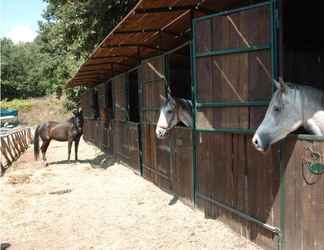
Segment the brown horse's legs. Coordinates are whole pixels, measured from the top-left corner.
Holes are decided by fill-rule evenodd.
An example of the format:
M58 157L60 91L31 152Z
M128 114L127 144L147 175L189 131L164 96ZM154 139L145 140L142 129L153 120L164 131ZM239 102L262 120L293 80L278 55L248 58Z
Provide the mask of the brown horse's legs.
M77 137L75 140L75 159L77 162L78 158L78 148L80 140L80 137Z
M68 144L68 162L70 159L71 149L73 141L74 140L69 139Z
M47 161L46 156L46 152L48 147L50 143L50 140L47 140L43 141L41 148L43 163L44 161L46 165L46 159Z

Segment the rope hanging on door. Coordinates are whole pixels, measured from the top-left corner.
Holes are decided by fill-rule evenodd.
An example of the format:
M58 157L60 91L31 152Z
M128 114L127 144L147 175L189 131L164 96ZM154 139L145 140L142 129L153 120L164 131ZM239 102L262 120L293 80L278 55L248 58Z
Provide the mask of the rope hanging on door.
M305 157L302 161L302 171L303 177L306 183L310 185L312 185L316 183L316 181L309 181L306 177L305 169L306 169L313 175L321 176L324 172L324 166L322 158L322 155L318 152L314 151L311 147L305 147L305 153L308 152L310 153L310 159L305 159Z

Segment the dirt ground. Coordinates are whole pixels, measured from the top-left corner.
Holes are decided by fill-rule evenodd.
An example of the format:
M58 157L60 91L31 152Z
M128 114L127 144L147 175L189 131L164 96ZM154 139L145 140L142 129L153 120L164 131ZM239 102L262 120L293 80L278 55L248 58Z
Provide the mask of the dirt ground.
M27 151L9 171L0 180L0 242L4 247L10 244L9 250L20 249L25 250L38 249L144 249L217 249L224 250L231 249L259 249L254 245L233 232L224 224L216 220L205 219L202 213L184 205L181 201L173 202L173 196L164 192L129 169L104 157L96 148L81 141L79 152L80 162L66 162L67 148L66 143L52 142L48 150L49 167L43 167L40 162L34 162L31 148Z

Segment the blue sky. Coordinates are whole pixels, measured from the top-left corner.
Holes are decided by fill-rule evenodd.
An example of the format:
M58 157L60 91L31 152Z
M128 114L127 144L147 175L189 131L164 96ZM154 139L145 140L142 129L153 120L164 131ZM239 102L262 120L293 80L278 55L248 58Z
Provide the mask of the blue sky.
M47 4L40 0L0 0L0 38L6 37L10 38L16 42L23 41L30 41L36 36L38 28L38 21L42 19L41 15Z

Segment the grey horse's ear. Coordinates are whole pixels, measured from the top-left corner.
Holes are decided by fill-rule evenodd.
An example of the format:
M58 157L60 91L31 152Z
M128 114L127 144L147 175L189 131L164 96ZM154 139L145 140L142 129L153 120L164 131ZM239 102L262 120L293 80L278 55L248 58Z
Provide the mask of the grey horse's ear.
M168 99L170 104L172 105L176 105L176 101L175 100L172 96L172 95L168 93Z
M281 77L279 77L279 81L278 81L274 79L274 83L277 89L278 89L282 92L286 92L287 86L283 80L283 78Z
M163 104L165 102L167 98L164 96L160 94L160 99Z

